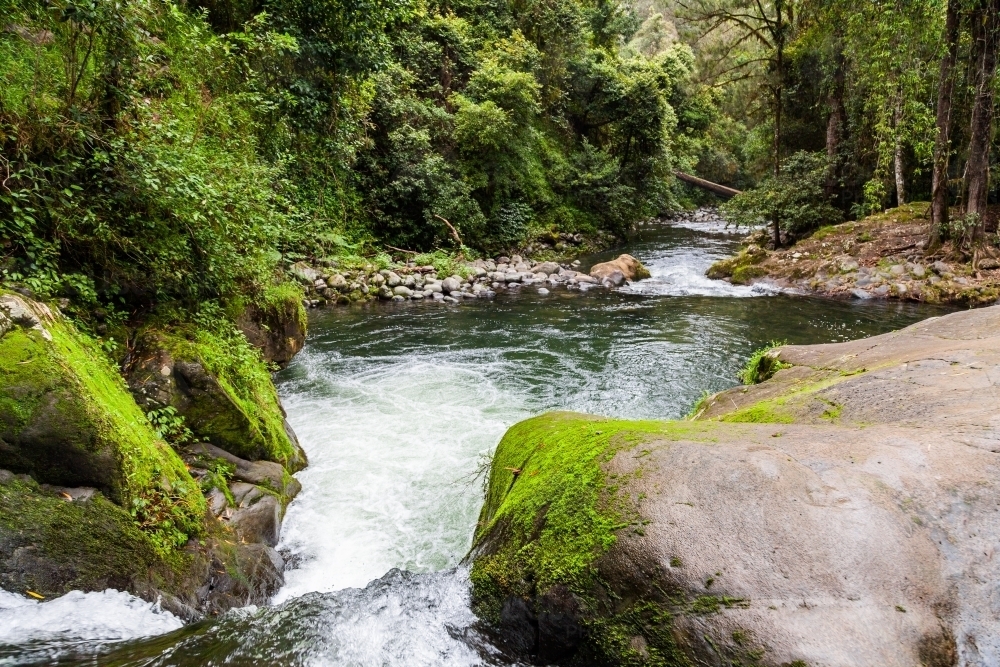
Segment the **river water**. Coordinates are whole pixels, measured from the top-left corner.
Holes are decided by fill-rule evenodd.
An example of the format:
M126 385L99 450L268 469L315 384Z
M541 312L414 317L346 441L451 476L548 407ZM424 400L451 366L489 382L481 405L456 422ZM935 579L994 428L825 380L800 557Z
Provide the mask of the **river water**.
M469 607L468 577L461 561L469 547L482 496L481 465L509 425L546 410L565 409L631 418L679 418L701 395L734 385L736 372L752 350L771 340L804 343L841 341L885 332L944 311L925 306L871 301L827 301L731 285L703 277L708 265L736 249L739 237L718 223L681 223L648 225L625 250L644 261L653 277L617 291L569 291L559 288L544 296L534 287L450 306L432 303L378 304L313 312L307 347L277 379L290 420L310 458L310 466L298 475L304 489L288 510L280 547L291 558L285 585L271 607L238 609L217 620L184 627L173 616L122 592L75 593L42 604L0 590L0 665L40 664L177 666L212 665L423 666L510 665L477 629Z

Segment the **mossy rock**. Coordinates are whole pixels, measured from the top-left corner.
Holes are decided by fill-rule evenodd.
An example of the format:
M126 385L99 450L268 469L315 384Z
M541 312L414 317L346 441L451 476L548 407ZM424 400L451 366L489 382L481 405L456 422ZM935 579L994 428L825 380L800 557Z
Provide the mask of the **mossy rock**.
M707 277L714 279L729 279L736 284L745 284L756 278L766 275L766 271L761 267L757 266L767 258L767 251L757 245L751 245L741 251L735 256L715 262L706 273Z
M235 319L237 327L241 330L250 344L260 350L265 361L284 367L303 347L307 329L307 315L302 302L304 294L302 288L297 284L288 282L268 287L257 301L238 305Z
M95 342L41 304L8 293L0 299L0 395L0 468L28 474L40 482L68 486L91 486L101 489L109 498L135 514L149 532L163 541L165 549L199 531L206 508L203 497L177 454L154 433L146 417L134 401L119 373L113 368Z
M672 422L614 420L574 413L551 413L516 424L504 435L492 461L485 502L480 517L471 554L474 611L493 629L510 651L538 661L574 664L634 664L687 665L686 659L672 633L673 606L687 604L682 594L677 600L640 598L617 588L616 559L610 556L622 530L640 530L643 522L631 497L620 492L619 480L605 469L615 454L651 438L674 438L686 433L710 430L714 425ZM633 636L644 635L642 646L634 645Z
M149 410L171 406L185 418L187 426L198 436L235 455L251 461L264 460L278 462L295 472L306 465L305 457L288 425L268 368L259 351L253 348L240 332L223 324L215 329L195 325L145 330L139 334L136 354L128 372L129 385L137 401Z
M207 524L205 537L199 542L192 541L185 548L164 552L145 530L140 529L130 514L98 492L85 499L71 499L64 489L39 485L30 478L0 470L0 588L25 594L28 590L49 598L73 590L98 591L110 588L128 591L150 601L158 601L171 612L189 621L249 604L265 604L281 585L283 563L274 551L261 544L239 544L226 528L214 521Z

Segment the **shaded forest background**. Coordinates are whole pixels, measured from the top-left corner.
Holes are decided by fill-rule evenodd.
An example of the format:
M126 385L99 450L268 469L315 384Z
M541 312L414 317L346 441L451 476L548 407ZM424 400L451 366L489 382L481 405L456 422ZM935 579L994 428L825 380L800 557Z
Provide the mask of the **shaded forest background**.
M383 248L497 253L561 231L623 239L638 220L707 200L672 178L675 169L748 191L727 206L732 220L770 223L779 244L817 227L913 200L935 198L934 242L955 238L967 250L997 242L987 204L997 199L994 101L1000 0L903 0L850 3L840 0L635 0L316 0L0 0L0 277L46 296L66 296L79 305L136 313L166 304L197 311L199 304L262 294L281 277L286 261L348 255L387 263Z

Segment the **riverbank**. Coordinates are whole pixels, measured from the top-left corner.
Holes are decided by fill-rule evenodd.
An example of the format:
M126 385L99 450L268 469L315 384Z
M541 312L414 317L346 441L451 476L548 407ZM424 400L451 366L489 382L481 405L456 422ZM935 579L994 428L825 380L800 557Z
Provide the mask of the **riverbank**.
M715 263L707 273L708 277L748 285L762 283L785 289L827 297L865 299L892 299L940 304L976 306L991 305L1000 298L1000 261L990 256L983 257L975 264L951 251L950 243L930 253L924 251L929 232L928 203L914 203L860 220L822 228L790 247L771 251L763 247L767 240L759 233L750 235L739 254Z
M703 391L720 391L732 385L739 367L754 349L770 339L805 344L853 339L897 329L945 310L917 303L841 301L775 296L703 277L710 264L738 250L740 235L711 222L644 225L627 246L582 261L608 261L624 251L644 260L653 277L618 289L562 290L543 297L535 287L501 293L493 300L468 299L459 307L406 304L320 308L309 311L309 338L304 348L274 378L283 407L309 457L309 466L295 475L303 487L285 513L277 551L286 561L284 583L270 604L187 627L183 633L99 647L103 637L121 640L134 634L97 634L92 622L106 593L75 594L11 609L0 608L0 655L13 656L18 664L52 664L39 651L57 651L65 665L165 660L179 667L202 665L225 653L234 662L345 664L352 661L403 667L456 667L511 663L491 652L470 609L468 572L457 565L468 550L483 497L474 473L511 424L551 410L573 410L639 420L683 416ZM259 329L276 344L298 328L277 325L279 308L270 309L275 323ZM129 605L99 612L106 623L128 625L135 613ZM55 507L76 508L52 493ZM173 360L172 374L187 366L182 358ZM84 654L78 663L65 656Z
M734 388L701 400L688 421L632 421L565 412L534 417L509 429L492 458L488 487L471 556L474 608L514 655L545 663L678 665L725 662L774 666L807 664L990 665L1000 660L1000 629L991 604L998 572L992 553L997 534L995 511L1000 499L996 484L995 379L1000 371L1000 307L934 317L896 332L839 344L781 347L764 356L775 375L757 385Z
M394 302L426 300L450 305L471 298L493 298L500 292L534 286L543 295L554 289L585 290L596 287L613 288L635 280L649 277L649 273L637 259L624 254L614 260L597 264L585 272L578 270L582 262L578 259L561 263L549 260L528 259L516 255L467 261L459 257L450 257L435 264L422 265L412 261L381 269L369 262L346 270L339 268L336 261L329 260L326 266L313 266L302 261L289 267L289 274L300 282L306 291L303 304L312 308L325 305L341 305L376 300Z

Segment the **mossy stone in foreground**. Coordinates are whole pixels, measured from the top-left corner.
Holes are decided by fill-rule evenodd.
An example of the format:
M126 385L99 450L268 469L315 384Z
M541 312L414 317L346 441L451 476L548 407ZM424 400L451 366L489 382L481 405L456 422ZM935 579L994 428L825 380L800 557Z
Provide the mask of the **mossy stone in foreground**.
M69 486L94 486L134 514L151 533L159 534L167 543L185 541L189 535L198 533L206 510L203 497L177 454L155 435L147 419L131 397L123 381L94 342L62 318L54 316L41 306L9 295L3 298L24 312L38 311L34 326L12 325L0 339L0 467L30 475L40 482Z
M8 473L0 473L0 587L21 593L30 590L49 596L75 589L88 591L109 588L132 591L141 584L163 587L183 566L183 557L178 551L165 556L125 510L99 494L86 501L72 501L62 498L57 491L46 491L28 478L15 478Z
M621 602L603 561L618 540L620 530L641 531L642 522L633 499L619 492L619 480L608 476L604 467L618 451L652 440L671 439L712 429L711 425L693 423L613 420L573 413L551 413L516 424L504 435L492 462L485 503L481 513L472 553L473 605L477 614L501 633L514 652L537 655L539 659L585 664L623 664L684 665L686 660L676 647L671 632L670 604L652 599ZM632 638L644 637L641 647Z
M220 324L215 330L202 326L187 326L148 330L141 334L137 359L129 373L129 384L137 400L148 409L173 406L196 435L241 458L279 462L294 471L304 466L305 462L300 450L292 440L269 370L260 352L249 344L243 334L229 325Z

